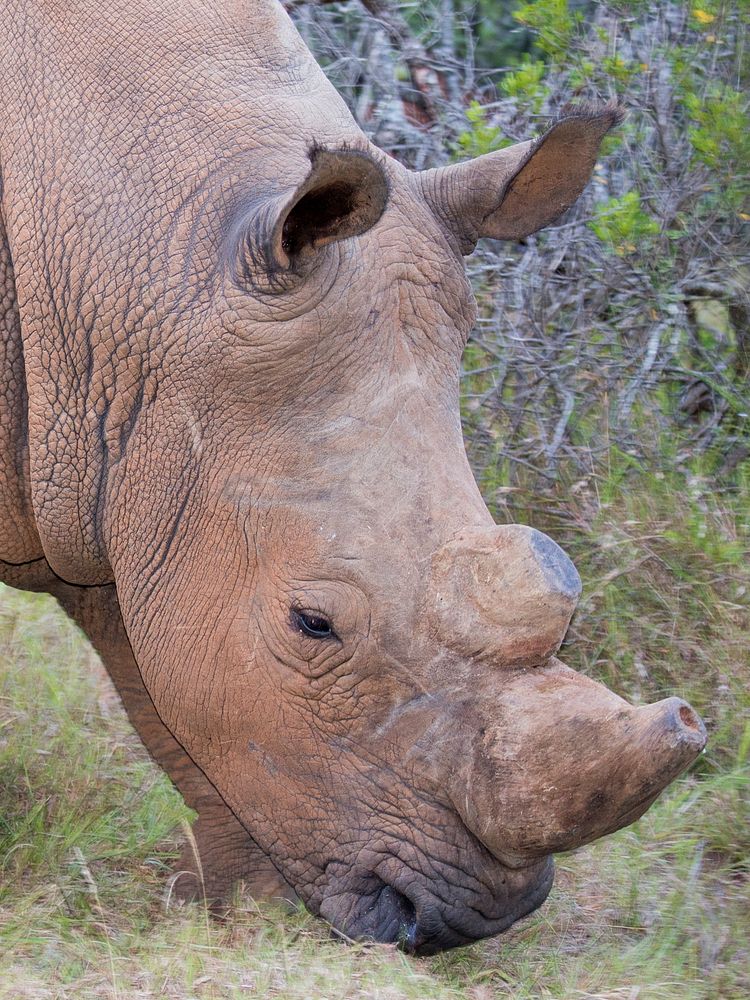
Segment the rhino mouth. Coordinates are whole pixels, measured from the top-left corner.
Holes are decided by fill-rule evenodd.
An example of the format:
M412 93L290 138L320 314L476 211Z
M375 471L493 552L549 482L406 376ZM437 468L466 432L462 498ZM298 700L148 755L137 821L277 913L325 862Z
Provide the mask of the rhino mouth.
M373 872L356 880L358 884L345 890L327 894L318 911L336 930L349 938L396 945L408 954L426 956L474 942L500 933L541 905L552 887L554 872L552 857L532 863L522 872L507 872L506 878L496 872L494 881L499 881L509 891L500 898L462 899L465 890L458 888L453 891L449 885L432 886L394 858L387 859ZM514 890L510 887L520 879L522 883Z
M373 875L373 880L376 887L370 902L366 904L359 918L366 924L369 932L364 933L355 925L351 927L353 937L370 937L383 943L396 943L405 951L413 953L419 941L419 924L416 907L407 895Z

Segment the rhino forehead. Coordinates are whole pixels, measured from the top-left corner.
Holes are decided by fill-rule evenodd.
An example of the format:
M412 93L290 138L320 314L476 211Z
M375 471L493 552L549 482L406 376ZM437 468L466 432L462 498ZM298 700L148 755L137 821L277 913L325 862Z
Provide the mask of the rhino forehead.
M225 280L220 305L234 360L247 366L274 367L314 366L309 382L327 366L331 380L342 380L362 367L374 378L384 370L396 381L417 373L420 366L448 363L455 370L475 316L474 298L462 263L449 248L434 219L416 199L409 203L409 186L401 170L395 170L388 207L376 226L356 241L335 248L297 293L271 298ZM261 352L242 354L244 344L263 348Z

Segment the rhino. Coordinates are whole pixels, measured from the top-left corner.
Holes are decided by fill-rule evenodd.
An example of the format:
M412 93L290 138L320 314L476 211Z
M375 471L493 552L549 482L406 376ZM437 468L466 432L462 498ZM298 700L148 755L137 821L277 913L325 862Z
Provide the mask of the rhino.
M463 260L482 236L516 241L557 219L587 184L602 137L621 117L616 105L571 110L538 139L437 169L413 173L372 145L307 50L280 4L269 0L108 0L3 0L0 159L0 577L8 586L53 594L98 650L140 739L196 813L192 842L177 863L175 893L223 907L240 881L253 896L300 900L341 934L429 954L499 933L543 903L553 882L552 857L632 823L703 748L706 729L690 705L675 697L637 708L556 658L582 588L577 572L554 540L526 525L494 523L467 463L459 416L459 368L475 312Z

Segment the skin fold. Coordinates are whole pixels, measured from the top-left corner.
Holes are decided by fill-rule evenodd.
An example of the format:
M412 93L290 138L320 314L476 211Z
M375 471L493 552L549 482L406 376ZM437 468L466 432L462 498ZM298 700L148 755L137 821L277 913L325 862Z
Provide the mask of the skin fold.
M590 175L601 138L621 117L617 108L581 109L556 122L542 139L438 170L413 174L371 146L276 2L3 2L0 145L0 579L15 587L52 592L96 646L145 745L199 815L193 830L201 864L186 848L175 890L222 905L240 878L255 895L298 899L348 936L394 942L423 955L500 932L544 901L552 883L552 856L634 821L704 746L706 730L691 708L676 698L638 709L554 659L581 591L576 571L551 539L523 525L494 525L467 464L458 410L458 366L475 314L462 259L482 236L515 240L556 219L577 197Z

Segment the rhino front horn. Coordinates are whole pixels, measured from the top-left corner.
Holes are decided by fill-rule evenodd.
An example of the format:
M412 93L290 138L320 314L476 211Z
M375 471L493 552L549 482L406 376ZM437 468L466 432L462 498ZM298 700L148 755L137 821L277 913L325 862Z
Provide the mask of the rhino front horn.
M519 867L533 859L576 848L633 822L641 816L669 783L694 761L706 744L706 728L692 707L678 698L669 698L652 705L634 707L601 684L566 667L553 657L539 670L512 672L497 689L492 700L496 720L477 734L472 753L460 757L451 788L452 801L466 824L494 855L510 867Z
M485 529L471 529L463 531L439 550L433 557L428 601L430 614L443 642L462 655L504 665L531 666L539 664L556 652L562 642L581 593L580 578L571 561L551 538L530 527L513 524Z

